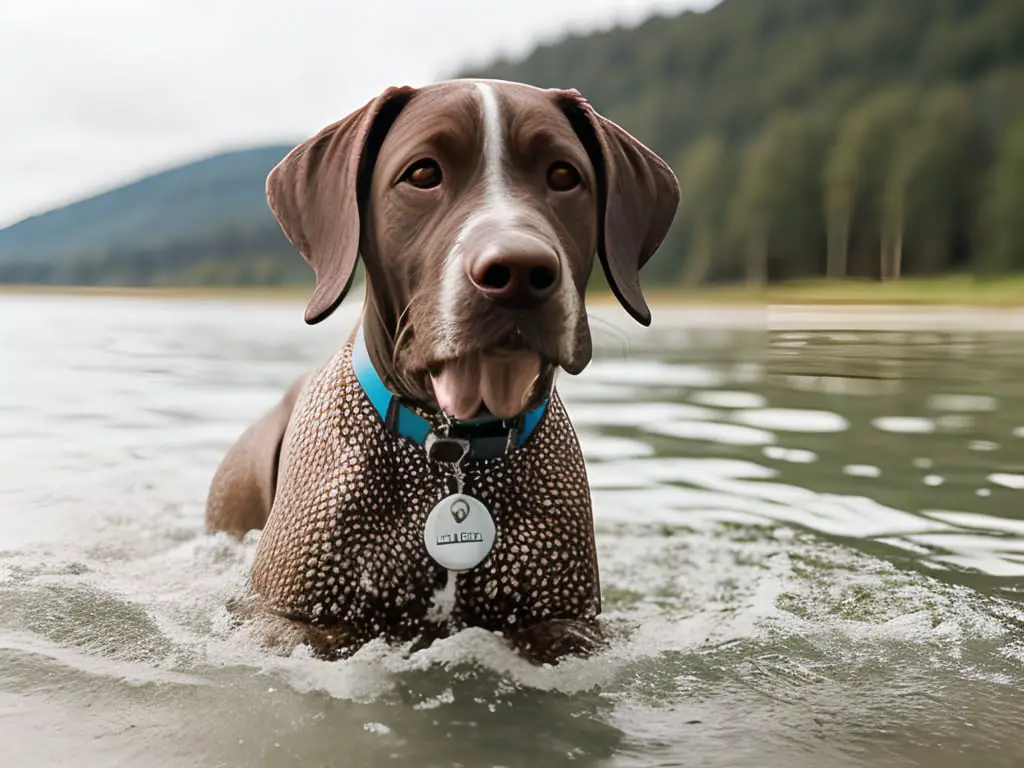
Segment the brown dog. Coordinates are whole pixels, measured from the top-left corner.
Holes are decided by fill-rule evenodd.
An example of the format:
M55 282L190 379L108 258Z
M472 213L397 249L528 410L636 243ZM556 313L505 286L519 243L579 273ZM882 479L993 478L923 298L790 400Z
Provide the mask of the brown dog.
M638 322L650 323L637 275L664 238L679 205L678 181L665 163L621 128L597 114L575 90L546 90L509 82L458 80L419 88L392 88L296 148L267 177L268 203L286 235L316 272L316 285L304 317L311 325L328 317L346 295L361 253L368 282L360 326L332 359L294 383L280 403L244 433L228 452L213 478L207 509L207 527L239 534L263 528L251 578L251 595L265 615L279 617L324 656L342 655L372 638L427 641L471 625L499 631L534 659L548 660L589 647L601 605L589 488L579 444L553 384L558 368L576 375L588 365L593 351L584 298L596 253L617 299Z

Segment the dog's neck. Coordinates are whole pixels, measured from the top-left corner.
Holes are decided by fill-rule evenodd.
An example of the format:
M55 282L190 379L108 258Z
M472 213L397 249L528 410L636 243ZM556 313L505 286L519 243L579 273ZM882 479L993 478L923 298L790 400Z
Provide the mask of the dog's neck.
M543 418L548 408L549 396L545 396L537 406L525 410L512 419L489 416L465 420L456 420L438 412L424 413L420 403L415 403L413 409L394 392L377 370L370 355L365 332L361 326L355 333L351 356L351 363L356 379L388 431L396 438L410 440L424 449L429 460L458 465L464 458L479 459L497 459L505 457L525 444Z
M419 405L428 411L435 411L437 407L435 400L425 381L425 377L413 378L401 374L395 367L393 351L395 347L398 321L397 309L381 304L377 299L368 274L366 283L364 305L360 323L369 358L381 379L392 393L401 398ZM535 408L548 399L554 388L557 370L554 366L545 366L527 410Z
M369 396L371 390L376 393L371 399L389 430L401 437L411 439L433 455L426 434L436 433L438 413L435 399L425 386L396 370L393 353L398 321L396 308L379 303L368 278L361 324L354 338L353 365L357 370L357 377ZM469 441L464 445L472 458L497 458L515 450L528 440L546 412L554 389L554 370L547 370L539 381L532 403L513 419L482 418L460 422L441 416L442 432ZM399 403L403 400L415 406L418 413L411 412ZM360 358L366 364L360 372ZM392 395L396 400L392 409Z
M377 373L392 392L399 396L430 407L430 396L423 386L409 381L398 373L395 367L393 354L396 332L393 328L389 310L378 303L374 295L368 279L366 287L366 297L360 324L369 356Z

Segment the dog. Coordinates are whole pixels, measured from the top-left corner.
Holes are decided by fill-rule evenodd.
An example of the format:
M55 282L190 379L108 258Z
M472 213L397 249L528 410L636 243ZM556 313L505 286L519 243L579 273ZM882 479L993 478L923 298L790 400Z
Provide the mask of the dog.
M284 233L316 274L304 321L312 325L328 318L349 291L360 256L365 272L365 297L360 322L334 356L297 379L274 407L246 430L228 450L211 480L205 529L239 535L262 528L246 592L249 608L288 627L289 642L306 642L320 658L342 658L373 639L426 644L470 626L492 630L533 661L543 662L588 652L600 644L601 594L588 478L579 443L554 384L558 373L580 374L590 362L593 348L584 299L596 256L611 289L627 313L644 326L652 321L638 275L665 238L680 203L679 183L669 166L649 148L595 110L579 92L503 81L466 79L389 89L293 149L270 173L265 186L269 206Z

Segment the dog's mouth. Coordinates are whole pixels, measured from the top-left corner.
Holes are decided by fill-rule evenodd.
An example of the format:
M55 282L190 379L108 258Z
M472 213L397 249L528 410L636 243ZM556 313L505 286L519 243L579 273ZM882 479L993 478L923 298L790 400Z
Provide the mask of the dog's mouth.
M537 385L545 369L545 362L538 352L523 348L500 347L470 353L456 358L437 362L429 366L428 372L437 406L448 415L460 420L491 416L508 419L516 416L529 407Z

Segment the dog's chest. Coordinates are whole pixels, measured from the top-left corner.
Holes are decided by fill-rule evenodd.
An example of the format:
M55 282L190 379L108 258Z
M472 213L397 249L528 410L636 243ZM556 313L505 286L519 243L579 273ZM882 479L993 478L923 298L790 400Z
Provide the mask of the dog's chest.
M277 610L324 627L340 627L361 640L373 636L413 637L424 632L443 633L469 625L511 631L550 618L593 618L600 609L589 490L578 442L558 397L528 443L507 458L466 464L464 491L483 502L495 520L495 542L490 554L474 569L456 575L453 592L448 571L429 556L423 540L428 513L457 487L444 468L428 462L421 448L388 434L355 380L346 347L315 377L299 401L283 447L277 494L253 569L253 586Z

